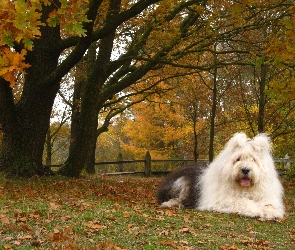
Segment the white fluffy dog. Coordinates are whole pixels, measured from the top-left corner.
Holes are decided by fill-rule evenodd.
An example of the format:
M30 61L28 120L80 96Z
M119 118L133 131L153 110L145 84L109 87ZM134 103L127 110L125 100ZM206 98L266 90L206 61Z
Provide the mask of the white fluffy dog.
M171 173L164 181L159 188L157 198L162 207L168 207L175 206L196 208L200 210L211 210L226 213L234 213L250 217L259 217L267 219L273 219L282 218L284 214L283 195L284 191L275 168L271 153L271 147L269 139L265 134L261 134L255 137L251 140L243 133L236 133L229 141L224 149L206 169L202 170L195 167L183 168Z

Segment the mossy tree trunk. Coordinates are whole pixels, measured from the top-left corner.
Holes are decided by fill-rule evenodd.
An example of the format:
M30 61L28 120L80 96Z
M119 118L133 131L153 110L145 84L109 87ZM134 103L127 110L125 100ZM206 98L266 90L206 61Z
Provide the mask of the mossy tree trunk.
M3 146L0 158L0 170L6 172L8 176L15 177L29 177L35 175L49 174L51 171L42 165L42 159L46 134L49 128L51 111L55 98L60 86L60 82L63 76L80 60L91 43L91 33L93 29L93 22L85 23L86 36L81 38L73 39L61 41L60 26L50 27L46 25L40 27L41 37L35 40L33 50L28 52L25 62L31 65L26 71L24 79L23 88L19 100L15 100L13 92L8 83L2 78L0 78L0 120L3 130ZM53 0L49 6L43 6L41 18L41 22L45 23L50 13L60 5L59 0ZM88 19L93 21L96 17L97 9L102 0L90 0L94 10L88 10ZM75 46L71 53L63 62L59 64L58 60L63 50L71 46ZM16 46L16 50L22 50L21 46Z
M60 36L59 27L53 27L43 26L39 29L42 33L41 38L35 41L33 50L29 52L25 61L31 65L27 70L27 74L25 76L23 90L19 102L14 99L12 90L4 79L0 79L0 107L3 129L3 147L0 162L0 168L10 176L31 176L37 174L48 174L42 165L42 159L44 144L49 125L51 111L56 94L59 88L59 80L52 78L47 78L50 73L58 66L59 52L54 48L59 46ZM43 21L47 19L49 13L54 9L56 5L44 7L42 17ZM48 80L44 81L45 77Z

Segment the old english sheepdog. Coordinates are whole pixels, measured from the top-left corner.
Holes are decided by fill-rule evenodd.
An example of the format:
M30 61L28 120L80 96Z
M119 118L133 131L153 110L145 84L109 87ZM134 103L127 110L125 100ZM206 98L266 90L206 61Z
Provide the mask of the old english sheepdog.
M233 213L249 217L261 217L269 220L283 218L285 209L283 202L283 197L284 191L278 176L271 153L270 138L265 134L260 134L250 140L244 133L236 133L229 141L224 149L208 167L202 169L195 167L190 167L182 168L171 173L167 177L160 186L157 195L158 203L163 207L171 207L175 206L228 213Z

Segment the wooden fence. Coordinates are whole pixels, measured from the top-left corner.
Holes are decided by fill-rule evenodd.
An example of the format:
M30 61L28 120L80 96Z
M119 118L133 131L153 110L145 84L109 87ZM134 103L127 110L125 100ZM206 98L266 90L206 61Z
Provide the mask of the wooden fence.
M119 155L116 161L112 161L98 162L95 163L96 167L96 173L100 172L105 175L109 175L132 174L143 174L148 177L152 174L165 174L170 172L175 169L175 166L169 169L159 171L152 166L158 163L162 163L161 166L166 166L170 164L177 164L177 167L190 165L203 166L207 166L210 162L206 159L198 159L197 163L193 160L184 158L185 159L163 159L159 160L155 159L152 159L150 154L151 153L147 152L144 159L140 160L123 160L122 154ZM285 175L287 171L291 166L291 164L295 162L295 159L291 159L287 154L284 158L276 158L274 159L276 166L278 170L281 175ZM138 163L144 165L136 170L126 171L125 165L136 164ZM116 166L110 171L105 171L98 166L112 165ZM61 165L50 165L51 169L58 170Z
M154 171L151 163L179 163L178 166L181 165L183 166L190 165L205 166L209 164L209 161L206 159L199 159L196 163L194 160L186 159L159 160L152 159L150 153L146 151L145 159L141 160L123 160L122 154L119 154L117 161L111 161L99 162L95 163L96 166L107 165L116 165L116 171L103 173L104 174L108 175L131 174L143 174L147 177L153 174L167 173L171 171L165 170L167 171ZM279 173L284 174L288 168L290 168L292 162L294 162L294 159L290 159L287 154L284 158L275 158L274 161L279 164ZM142 170L143 171L124 171L124 164L133 164L135 163L140 163L144 164Z
M186 159L170 159L166 160L164 159L162 160L152 159L150 153L146 151L145 158L142 160L123 160L122 154L119 154L117 161L114 161L98 162L94 164L98 166L101 165L107 165L114 164L118 167L116 167L116 172L112 172L104 173L108 175L127 174L134 174L139 173L143 174L148 177L149 176L153 173L154 174L158 174L170 172L169 170L159 171L154 171L152 167L153 163L179 163L178 166L181 165L183 166L195 164L193 165L201 165L203 166L208 164L208 160L202 159L201 159L196 162L194 160ZM135 163L140 163L144 164L142 170L143 171L124 171L124 164L133 164Z

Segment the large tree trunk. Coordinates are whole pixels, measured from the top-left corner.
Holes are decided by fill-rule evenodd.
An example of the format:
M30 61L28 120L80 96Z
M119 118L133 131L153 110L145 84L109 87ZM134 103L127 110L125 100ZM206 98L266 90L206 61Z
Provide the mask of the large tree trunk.
M46 156L45 165L48 166L52 165L52 144L51 139L52 141L51 133L50 129L47 131L45 144L46 146Z
M78 63L76 68L75 75L75 83L74 87L73 100L71 122L71 140L69 152L71 153L74 152L76 147L80 147L79 143L80 139L78 137L81 110L82 98L84 96L84 91L87 86L87 77L89 73L93 70L91 67L95 62L96 58L96 51L97 47L96 42L89 47L88 52L85 58ZM95 161L96 135L96 131L93 131L93 138L89 140L89 145L91 140L92 146L88 145L89 149L86 156L87 160L85 161L86 169L87 173L94 174L95 170L94 165ZM72 169L69 174L63 167L63 170L59 172L65 175L71 175ZM93 106L88 108L94 108L94 103ZM89 98L88 96L84 98Z
M81 109L75 111L75 119L74 124L71 125L75 132L71 132L71 141L68 159L59 171L59 174L71 177L78 177L80 174L83 168L87 166L87 172L91 173L95 173L95 154L98 124L98 114L104 103L108 98L100 94L101 89L105 82L108 76L107 71L112 52L115 35L115 29L107 36L101 40L97 57L96 52L97 47L93 44L89 50L85 61L87 65L85 68L87 73L87 79L83 78L83 85L82 90L78 83L74 86L81 89L77 91L77 95L75 98L80 99ZM119 13L121 2L121 0L116 0L111 3L109 15L115 15Z
M94 107L96 107L97 97L95 92L97 92L92 88L85 88L83 102L81 109L81 112L79 116L79 122L75 125L77 128L74 141L71 141L69 156L67 160L64 164L59 171L59 174L71 177L79 177L80 173L85 165L86 158L89 151L91 143L93 139L93 133L97 134L96 133L98 122L96 110Z
M57 92L59 88L59 81L50 82L50 78L45 84L41 84L45 77L49 75L58 65L59 52L54 48L58 46L60 40L59 27L52 28L43 25L40 29L42 33L41 38L35 41L33 51L29 52L25 61L31 65L25 76L25 81L21 98L18 103L14 103L12 91L7 82L1 79L0 88L0 100L1 104L0 112L3 112L3 145L2 154L0 160L0 168L11 176L29 176L47 173L42 165L42 157L46 133L48 131L52 106ZM56 5L44 7L42 18L43 21L47 19L49 13Z
M89 146L89 152L88 150L86 160L85 162L86 172L89 174L95 174L95 153L96 147L97 135L93 136L92 141Z

